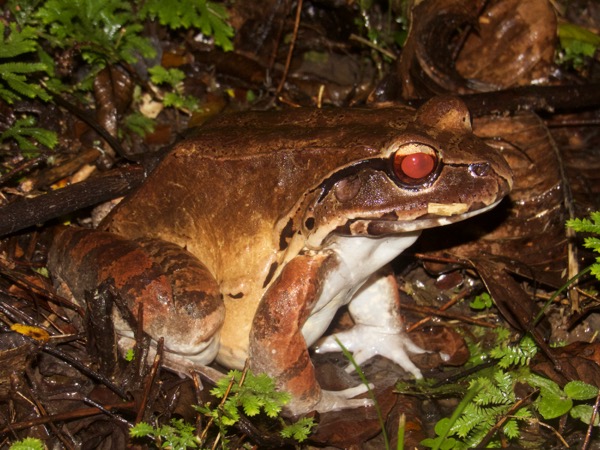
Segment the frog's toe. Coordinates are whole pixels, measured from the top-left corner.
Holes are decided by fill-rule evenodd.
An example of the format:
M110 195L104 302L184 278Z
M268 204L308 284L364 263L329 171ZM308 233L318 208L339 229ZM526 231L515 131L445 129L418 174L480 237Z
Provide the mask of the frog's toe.
M380 355L394 362L418 379L422 378L421 372L409 358L408 353L421 354L426 352L411 341L409 337L400 331L389 332L376 327L358 324L349 330L329 336L320 343L316 349L317 353L323 353L341 350L337 340L347 349L353 353L353 360L358 366L376 355ZM350 372L354 370L354 365L350 364L345 371Z
M365 385L360 385L340 391L335 391L321 390L322 395L320 400L313 409L321 413L346 409L362 407L369 407L373 406L373 400L366 398L357 399L352 397L363 394L368 391L369 387Z

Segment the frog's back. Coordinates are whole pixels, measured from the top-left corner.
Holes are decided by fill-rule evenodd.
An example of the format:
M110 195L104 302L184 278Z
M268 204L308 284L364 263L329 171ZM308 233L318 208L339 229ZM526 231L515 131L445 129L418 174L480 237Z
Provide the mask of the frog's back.
M393 108L353 108L348 110L338 109L299 108L280 111L258 111L226 114L219 116L193 131L189 141L195 145L187 148L208 157L246 156L292 149L307 148L333 149L355 146L363 146L380 147L401 130L405 129L408 122L413 119L414 110L407 107L395 107Z

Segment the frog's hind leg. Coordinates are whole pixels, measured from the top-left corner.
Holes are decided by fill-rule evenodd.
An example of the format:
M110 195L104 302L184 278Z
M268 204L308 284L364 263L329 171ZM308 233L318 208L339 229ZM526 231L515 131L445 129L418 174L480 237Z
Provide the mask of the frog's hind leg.
M156 239L132 241L111 233L67 227L60 227L55 234L48 258L48 266L55 280L63 292L71 294L82 305L87 292L94 292L102 283L109 282L114 286L127 307L136 318L139 305L143 307L143 328L155 341L163 336L168 360L170 352L177 358L187 359L195 363L205 364L213 360L218 350L219 331L224 319L224 305L216 282L208 270L198 259L182 248L170 243ZM117 310L112 308L116 332L126 339L132 336L131 327L121 317Z
M191 253L175 244L159 239L146 238L135 241L160 268L163 275L168 281L172 294L169 306L168 316L159 319L158 323L164 333L165 343L172 342L165 347L171 354L171 359L187 359L193 363L208 364L214 360L219 348L219 333L225 317L225 308L218 284L207 268Z
M291 394L292 398L285 408L285 414L294 416L314 410L321 412L372 405L369 399L358 399L350 398L367 391L366 386L360 386L342 391L328 391L321 388L315 377L315 372L302 331L302 327L313 308L322 287L319 281L327 270L327 257L323 255L313 256L300 255L289 262L264 296L255 315L251 332L249 353L250 369L255 373L266 373L275 380L279 389Z
M418 354L426 352L411 341L405 332L400 314L400 302L397 284L393 274L384 274L380 271L373 274L357 292L353 297L348 307L355 324L351 329L326 337L317 345L315 350L319 353L341 351L337 339L343 344L345 348L352 352L354 361L359 365L376 355L381 355L393 361L418 379L422 377L421 372L409 358L408 353ZM349 365L346 370L351 372L355 366Z

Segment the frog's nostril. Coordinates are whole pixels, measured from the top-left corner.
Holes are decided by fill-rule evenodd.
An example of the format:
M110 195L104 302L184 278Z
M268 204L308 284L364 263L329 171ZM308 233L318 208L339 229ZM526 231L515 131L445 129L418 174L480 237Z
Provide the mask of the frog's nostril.
M474 163L469 165L469 172L474 176L479 177L484 176L489 172L490 168L490 167L489 163Z

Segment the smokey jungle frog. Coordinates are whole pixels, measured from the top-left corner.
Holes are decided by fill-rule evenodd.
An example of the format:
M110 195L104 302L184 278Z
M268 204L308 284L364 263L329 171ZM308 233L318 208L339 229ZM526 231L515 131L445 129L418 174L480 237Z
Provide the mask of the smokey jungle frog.
M275 379L279 388L293 395L285 413L291 415L365 405L367 401L351 398L358 390L335 392L319 388L308 349L322 337L338 309L347 304L355 326L336 335L360 364L378 353L420 378L419 369L408 359L408 352L423 352L405 335L399 313L399 298L394 278L379 270L417 240L421 230L463 220L492 208L509 192L512 182L511 171L501 155L472 134L469 113L461 101L450 96L431 99L417 110L402 107L362 109L302 109L232 114L217 118L174 147L137 191L120 203L95 231L66 226L58 231L49 255L49 267L58 283L78 300L110 277L133 312L143 303L144 330L154 339L164 337L167 365L177 369L217 362L229 368L242 368L247 360L253 373L266 373ZM117 313L113 313L120 340L130 340L133 334ZM332 336L321 342L316 351L340 351Z

